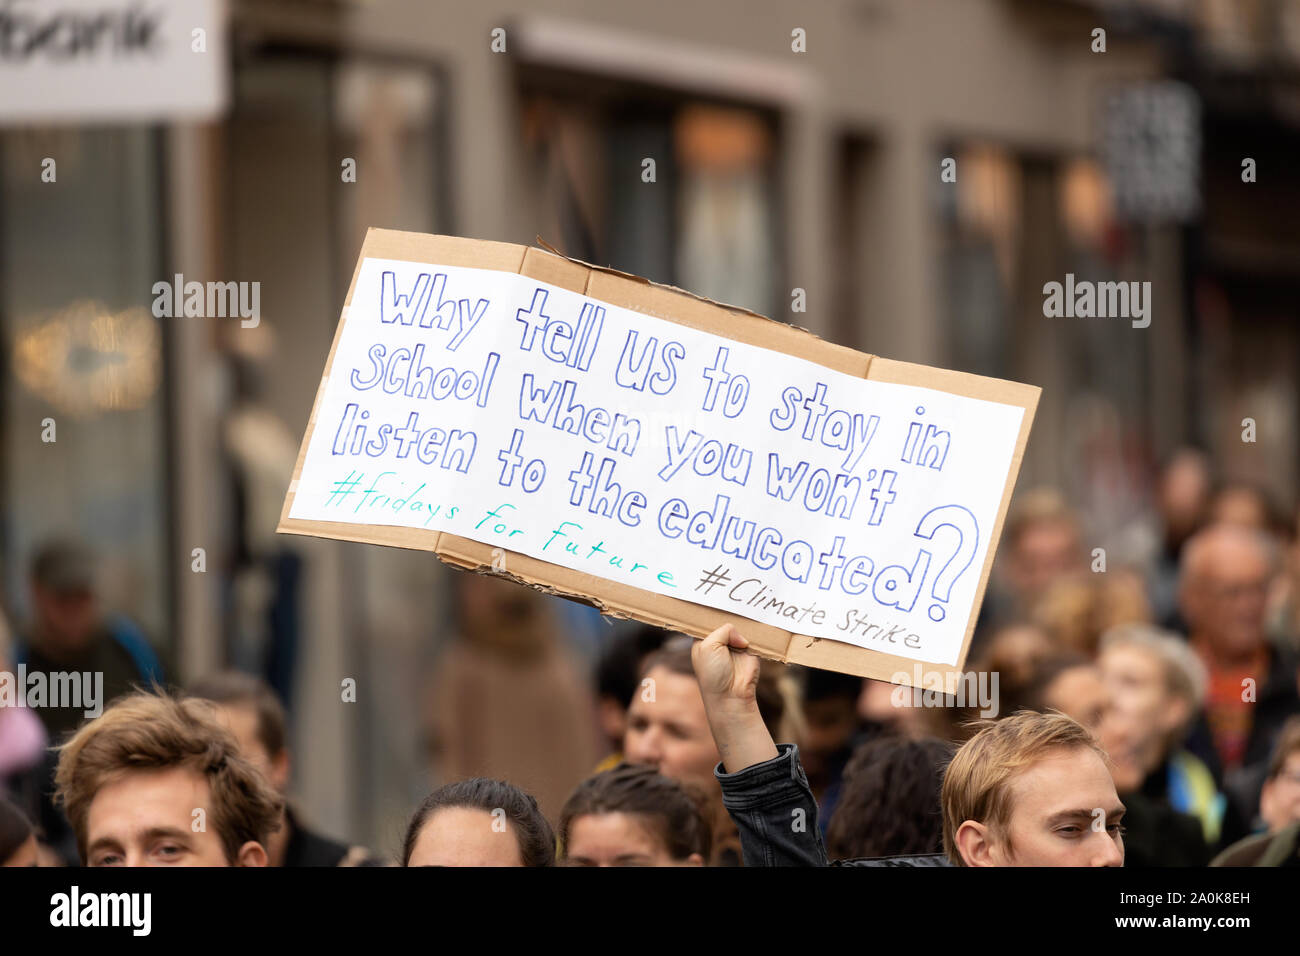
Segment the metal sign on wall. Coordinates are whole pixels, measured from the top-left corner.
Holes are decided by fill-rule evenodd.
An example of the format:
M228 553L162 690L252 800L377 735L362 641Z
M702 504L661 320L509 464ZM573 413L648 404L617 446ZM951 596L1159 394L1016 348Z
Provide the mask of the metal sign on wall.
M210 119L221 113L227 104L228 62L226 43L226 3L219 0L0 0L0 123L11 124L79 122L139 122Z

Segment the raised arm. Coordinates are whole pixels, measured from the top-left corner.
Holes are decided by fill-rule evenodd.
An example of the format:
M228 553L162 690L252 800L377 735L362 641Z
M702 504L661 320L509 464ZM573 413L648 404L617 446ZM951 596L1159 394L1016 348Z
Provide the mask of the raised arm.
M777 757L778 750L762 719L757 703L756 690L761 664L757 657L744 652L749 642L730 625L724 625L697 643L692 650L692 659L712 733L727 773L731 774Z
M817 806L793 744L777 747L760 714L756 694L760 659L744 652L749 642L730 625L723 625L693 647L693 662L711 730L723 762L715 773L721 785L724 805L739 831L746 866L825 866L827 859L817 822Z

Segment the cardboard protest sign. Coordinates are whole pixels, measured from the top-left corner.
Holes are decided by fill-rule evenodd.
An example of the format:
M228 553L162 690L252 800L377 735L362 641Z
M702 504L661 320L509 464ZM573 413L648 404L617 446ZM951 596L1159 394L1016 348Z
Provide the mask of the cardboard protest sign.
M646 281L519 245L371 229L363 246L282 513L280 531L423 549L459 567L492 571L629 616L700 636L729 620L767 657L917 685L956 686L1038 399L1036 387L882 359L824 342L805 331Z

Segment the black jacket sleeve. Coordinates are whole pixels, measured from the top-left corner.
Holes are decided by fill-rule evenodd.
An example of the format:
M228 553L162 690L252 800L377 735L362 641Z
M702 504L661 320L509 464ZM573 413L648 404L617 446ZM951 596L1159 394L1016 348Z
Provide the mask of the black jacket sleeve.
M724 772L721 763L714 770L722 788L724 805L739 831L745 866L828 866L828 860L818 825L818 808L798 756L797 745L778 745L778 757L731 774Z

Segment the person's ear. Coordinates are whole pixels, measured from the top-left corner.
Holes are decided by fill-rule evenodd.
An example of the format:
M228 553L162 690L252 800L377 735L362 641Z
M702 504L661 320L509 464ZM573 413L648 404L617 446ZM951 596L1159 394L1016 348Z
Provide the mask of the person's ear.
M968 867L992 867L998 865L996 849L993 845L990 831L986 825L972 820L968 820L963 822L954 835L954 841L960 855Z
M248 841L239 848L235 861L235 866L248 867L266 867L268 863L268 856L264 847L258 841Z

